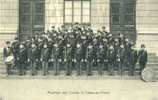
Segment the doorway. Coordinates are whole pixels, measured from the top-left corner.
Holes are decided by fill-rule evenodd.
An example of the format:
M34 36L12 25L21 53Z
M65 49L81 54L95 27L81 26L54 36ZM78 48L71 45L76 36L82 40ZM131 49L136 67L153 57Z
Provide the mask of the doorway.
M45 4L44 0L19 0L19 35L20 41L26 40L27 39L31 37L36 33L34 32L43 31L44 31L45 21Z
M110 0L110 31L114 36L118 36L119 33L122 33L126 35L131 41L136 42L136 0Z

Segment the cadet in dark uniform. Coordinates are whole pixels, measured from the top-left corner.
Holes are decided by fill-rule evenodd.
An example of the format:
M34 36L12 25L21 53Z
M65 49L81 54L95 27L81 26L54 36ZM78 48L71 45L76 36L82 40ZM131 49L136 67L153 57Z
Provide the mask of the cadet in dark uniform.
M19 75L25 75L26 73L25 69L26 63L26 59L27 61L26 56L27 56L26 49L24 45L24 44L21 43L20 45L19 56Z
M59 61L58 57L59 53L59 48L57 43L56 42L53 46L51 58L51 60L54 64L54 67L55 75L58 75L59 73L59 63L58 59Z
M97 51L98 54L97 55L98 69L98 74L101 75L103 74L104 60L104 48L102 44L101 42Z
M82 65L84 69L86 69L87 63L86 55L87 51L87 49L88 45L86 40L86 36L81 37L83 38L82 44L82 48L81 46L82 50L81 59L82 57L81 61L81 65Z
M108 44L109 45L114 45L114 40L111 33L107 36Z
M41 59L42 63L43 73L44 76L48 74L49 72L48 71L48 67L50 56L49 57L50 54L49 49L46 43L45 43L41 51Z
M118 36L119 42L119 44L124 44L125 38L123 34L119 33L119 38Z
M129 72L129 67L130 67L129 63L130 53L130 48L131 50L130 44L128 38L126 38L124 43L125 53L124 58L124 62L125 66L124 66L126 71L127 69Z
M88 77L90 75L92 75L93 61L94 60L93 55L93 51L94 53L93 49L93 45L94 44L90 43L87 49L87 58L86 56L87 62L87 73Z
M29 65L28 58L29 50L31 46L31 42L28 38L25 43L26 55L26 61L25 70L27 70L31 67Z
M114 47L111 45L109 48L108 56L109 68L108 67L109 71L110 74L108 75L114 75L114 71L113 73L114 69L114 62L115 56Z
M125 51L123 43L122 45L121 43L120 48L118 54L117 56L116 54L116 58L119 65L119 74L122 76L123 73L125 68L124 69L125 64L124 66L124 61Z
M119 68L118 55L120 47L119 41L118 38L115 38L114 45L115 57L114 63L115 69L117 69L119 72Z
M48 54L49 59L48 64L48 69L50 69L51 68L52 70L52 65L53 65L51 61L51 55L53 47L52 45L54 44L52 39L50 38L48 38L47 47L49 51L49 56Z
M104 25L102 28L102 32L101 30L103 36L105 36L105 38L108 34L107 30L106 32L106 27Z
M104 52L104 69L107 70L108 70L108 47L107 40L104 36L103 40Z
M133 76L134 75L135 67L135 66L137 62L137 52L134 48L134 44L132 43L130 54L129 63L130 64L129 75Z
M36 66L37 62L36 61L38 60L37 55L38 51L37 53L37 47L34 42L33 44L32 42L31 46L28 51L28 62L30 62L31 68L31 73L33 76L37 74Z
M97 39L95 37L93 40L93 55L94 57L93 62L93 66L95 66L96 68L97 64L97 48L98 50Z
M66 49L67 53L67 57L66 60L67 58L66 71L66 75L69 75L67 76L71 75L72 71L72 45L68 42L66 46L67 46Z
M37 65L38 67L37 68L38 70L42 68L41 55L41 51L43 47L43 40L39 38L38 38L37 51Z
M18 38L15 38L15 39L11 46L13 55L15 60L15 61L14 65L16 66L12 66L17 69L18 69L19 62L18 64L19 60L18 56L19 52L19 48L20 42L19 44Z
M59 61L58 64L59 62L59 67L60 65L62 70L64 67L64 53L65 47L64 49L65 43L66 42L61 34L57 37L59 38L58 46L59 44L58 49L59 47L59 53L58 57Z
M140 68L140 75L142 71L146 66L148 59L147 49L146 51L145 49L145 45L143 43L141 46L141 50L139 51L138 56L139 60L138 58L139 62Z
M6 43L6 47L4 47L3 52L4 61L7 57L8 57L12 55L11 46L10 41L7 41ZM11 70L11 66L13 65L6 63L5 63L7 68L5 69L7 69L7 73L8 75L12 74Z
M81 54L82 50L82 47L81 49L82 45L79 43L77 43L76 47L75 58L77 62L77 66L76 67L77 71L77 75L81 75L82 71L81 60L82 59L81 56L82 52Z

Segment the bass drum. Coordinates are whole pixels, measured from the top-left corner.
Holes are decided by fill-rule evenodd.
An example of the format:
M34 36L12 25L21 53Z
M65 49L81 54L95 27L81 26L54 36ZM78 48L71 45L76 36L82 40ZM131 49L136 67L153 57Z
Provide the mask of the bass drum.
M142 80L146 82L155 82L156 80L156 73L155 68L151 67L148 67L144 68L144 69L141 74Z

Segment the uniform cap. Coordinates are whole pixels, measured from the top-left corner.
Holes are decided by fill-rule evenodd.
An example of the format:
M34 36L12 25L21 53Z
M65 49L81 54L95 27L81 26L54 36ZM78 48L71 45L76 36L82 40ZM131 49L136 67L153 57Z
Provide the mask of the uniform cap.
M53 26L50 28L55 28L55 26Z
M104 26L101 28L105 29L107 27Z
M16 38L15 36L15 40L18 40L17 36Z
M6 41L6 44L10 44L10 41Z
M141 44L141 48L145 48L145 44Z

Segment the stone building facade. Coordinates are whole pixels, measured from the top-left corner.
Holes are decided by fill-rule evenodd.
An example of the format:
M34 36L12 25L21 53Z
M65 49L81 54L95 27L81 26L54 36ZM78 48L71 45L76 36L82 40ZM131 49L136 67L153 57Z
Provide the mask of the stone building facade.
M122 17L119 12L118 14L120 19L115 18L115 13L113 16L112 11L112 5L111 3L116 1L116 5L120 10L121 8L121 4L127 0L120 0L120 5L118 6L117 0L0 0L0 45L2 45L3 46L5 41L8 40L13 40L15 36L17 36L19 32L21 32L22 29L26 31L26 35L28 33L32 33L33 28L27 30L26 26L20 21L22 20L26 20L26 25L28 19L31 23L27 23L33 27L37 27L41 25L45 32L46 31L50 29L52 25L56 26L56 28L57 28L66 23L69 23L79 21L79 23L88 24L95 30L99 29L103 26L106 26L107 31L112 31L112 19L113 17L117 24L117 20L119 22ZM135 2L134 9L134 15L130 15L128 16L133 16L134 25L136 37L136 41L138 48L142 42L143 43L147 45L147 49L151 52L157 52L158 47L157 43L158 43L158 2L157 0L128 0L129 1ZM22 4L26 4L28 3L28 8L30 8L30 14L25 14L21 15L21 11L25 11L23 7ZM45 14L36 13L34 9L35 8L36 9L34 2L37 3L37 9L42 9L40 10ZM34 26L33 25L36 24L36 19L38 20L38 18L43 20L44 21ZM42 4L43 2L43 12L42 8L38 8L38 4ZM117 15L117 8L113 8L116 9L116 17ZM119 32L123 32L118 29L116 29ZM30 16L30 20L26 16ZM124 11L120 12L124 14ZM125 24L128 21L124 21ZM130 24L126 26L131 26L131 24ZM22 16L25 15L24 18ZM40 15L38 16L36 17L36 15Z

